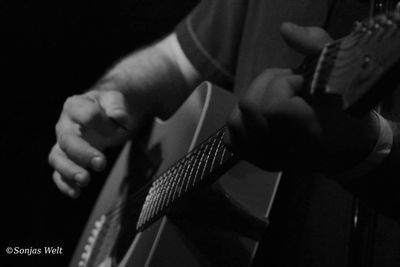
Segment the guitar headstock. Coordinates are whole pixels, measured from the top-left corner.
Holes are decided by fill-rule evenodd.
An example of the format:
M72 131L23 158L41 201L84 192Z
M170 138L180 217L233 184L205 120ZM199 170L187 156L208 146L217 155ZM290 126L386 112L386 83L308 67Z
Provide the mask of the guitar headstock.
M321 54L310 85L310 91L311 95L331 94L340 95L343 101L343 109L352 113L361 114L373 108L383 96L387 94L389 90L393 90L395 86L400 80L400 12L394 11L379 15L361 22L356 22L353 31L345 37L336 41L326 45Z

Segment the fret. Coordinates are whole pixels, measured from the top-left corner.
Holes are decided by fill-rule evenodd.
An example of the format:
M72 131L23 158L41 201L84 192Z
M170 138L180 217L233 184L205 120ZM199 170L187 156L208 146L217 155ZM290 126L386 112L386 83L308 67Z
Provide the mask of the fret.
M172 183L173 179L173 175L172 172L168 178L166 185L165 192L162 197L161 208L162 209L166 208L167 207L166 204L168 197L171 192Z
M223 164L223 160L226 152L227 151L225 146L223 146L223 150L222 155L220 160L219 165L222 165Z
M147 213L146 221L147 221L153 216L159 196L160 186L161 185L163 181L164 175L162 175L162 176L154 181L152 186L153 190L149 202L148 215Z
M199 180L201 181L203 179L205 171L209 162L210 156L216 143L218 138L214 138L210 146L210 149L208 153L207 154L203 169L202 167L202 171ZM192 186L194 187L197 179L197 177L196 177L193 182ZM213 170L208 170L211 171Z
M173 201L177 198L177 194L180 190L181 183L182 181L182 177L184 177L187 169L188 164L189 165L186 159L185 158L185 162L183 164L181 169L178 173L176 177L175 185L173 190L172 199L171 201Z
M175 198L179 198L181 193L182 189L183 188L185 179L183 178L187 177L189 169L191 168L191 163L193 159L189 153L188 158L188 160L186 165L185 166L184 170L183 175L182 175L178 177L177 194Z
M163 210L164 199L166 194L168 193L170 181L173 170L174 169L169 169L171 170L167 172L164 182L161 187L160 198L159 204L158 204L156 213L158 213L159 209Z
M168 192L166 197L165 198L165 202L163 203L163 207L166 206L168 206L170 198L173 193L174 188L176 183L176 176L178 172L179 174L179 168L181 165L180 161L178 164L171 174L171 178L169 179L168 188Z
M149 211L149 203L147 199L143 207L140 217L138 224L140 226L144 224L147 220L147 216Z
M143 215L141 219L141 224L145 224L144 223L146 220L149 209L149 204L150 196L149 194L146 198L144 206L144 211Z
M179 177L183 170L183 166L184 166L182 162L179 162L176 173L175 173L173 177L172 182L170 193L168 196L167 200L167 204L165 205L168 205L173 198L176 192L176 188L178 183Z
M144 224L145 220L148 210L148 200L150 197L151 196L147 195L143 206L142 211L140 215L138 225L140 226Z
M162 184L160 184L159 189L160 187L159 193L158 195L159 199L157 203L156 214L159 212L160 208L162 209L162 205L164 196L167 192L170 175L172 171L172 169L171 169L167 171L163 180Z
M155 193L157 189L156 187L155 187L152 194L151 195L148 204L146 216L145 215L144 221L147 222L151 216L153 208L154 208Z
M162 200L163 192L164 194L165 187L169 173L171 172L171 170L167 170L167 172L165 173L159 178L160 182L157 187L156 194L156 198L154 206L155 206L153 210L152 209L151 218L155 213L156 215L159 211Z
M144 212L145 208L145 203L142 208L142 210L139 216L138 223L137 221L137 226L136 226L137 228L141 226L143 221Z
M163 194L162 192L161 198L160 209L162 210L164 209L167 196L169 193L171 189L171 184L173 176L173 174L175 170L173 169L168 175L166 179L166 181L164 187L162 188L163 190Z
M217 146L216 151L214 154L214 155L211 166L211 171L213 171L214 167L215 161L219 152L219 150L222 144L223 138L225 134L225 131L222 135L222 136L219 141Z
M196 164L196 171L193 178L193 184L191 186L193 187L194 186L194 182L195 182L198 175L199 170L203 164L204 162L204 158L207 151L210 146L210 144L207 144L204 149L201 153L201 157L198 164ZM188 182L188 186L190 183L190 179ZM188 190L187 188L186 191Z
M184 192L188 191L187 190L188 185L190 180L191 175L192 177L193 172L196 167L198 161L200 157L201 146L200 149L196 150L195 154L194 161L191 161L191 167L190 172L188 176L182 177L183 181L183 185L181 189L183 188ZM181 195L182 191L180 191L179 193L179 197Z
M152 197L150 200L150 207L149 211L148 218L147 220L152 217L156 208L157 202L159 199L160 184L162 184L164 176L162 176L154 182L154 190L152 196Z

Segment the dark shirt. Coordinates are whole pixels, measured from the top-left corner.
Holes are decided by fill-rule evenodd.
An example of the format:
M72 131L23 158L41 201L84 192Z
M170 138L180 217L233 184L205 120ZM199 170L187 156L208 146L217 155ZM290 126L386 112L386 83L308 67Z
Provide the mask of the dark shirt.
M296 68L304 57L290 49L283 40L279 31L282 22L289 21L305 26L320 26L326 28L333 38L337 38L351 31L353 21L366 17L368 13L368 1L328 0L204 0L193 11L176 29L179 42L188 58L205 79L231 90L241 96L254 78L268 67ZM355 263L359 266L400 266L400 227L397 222L380 214L368 206L361 203L350 193L333 181L323 178L317 178L307 174L289 173L284 176L271 216L271 223L257 256L256 263L260 266L309 266L333 267L350 266ZM358 226L354 228L354 219L357 212Z

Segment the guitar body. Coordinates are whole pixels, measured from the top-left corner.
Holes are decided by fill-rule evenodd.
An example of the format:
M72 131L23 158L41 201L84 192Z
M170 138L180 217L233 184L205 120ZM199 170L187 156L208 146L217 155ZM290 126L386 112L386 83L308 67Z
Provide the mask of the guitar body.
M145 141L141 145L127 144L121 153L100 195L76 250L70 266L118 266L122 267L175 266L250 266L257 247L257 233L251 233L268 215L279 179L281 174L265 172L245 162L240 162L230 169L211 187L203 190L169 212L143 231L136 233L136 223L145 195L134 201L134 205L125 205L128 195L136 190L143 182L163 172L218 129L224 125L228 115L236 103L235 97L227 91L213 86L209 83L203 83L168 121L163 122L159 121L155 122ZM118 242L125 244L121 252L116 252L116 246ZM121 211L121 215L113 221L115 210ZM119 257L112 255L120 253Z

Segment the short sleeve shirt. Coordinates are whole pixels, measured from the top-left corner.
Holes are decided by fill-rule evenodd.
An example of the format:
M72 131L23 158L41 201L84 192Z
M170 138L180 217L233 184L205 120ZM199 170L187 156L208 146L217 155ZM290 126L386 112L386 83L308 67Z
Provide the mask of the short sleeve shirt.
M266 68L273 67L286 67L293 68L300 64L303 56L295 52L286 45L280 34L280 26L283 22L288 21L307 26L327 26L331 14L330 7L335 2L331 0L303 0L299 1L291 0L206 0L201 2L177 28L178 39L182 46L185 53L204 78L228 89L233 89L240 94L259 73ZM345 29L345 26L349 29L348 25L341 25L340 29ZM346 21L341 13L341 22Z

